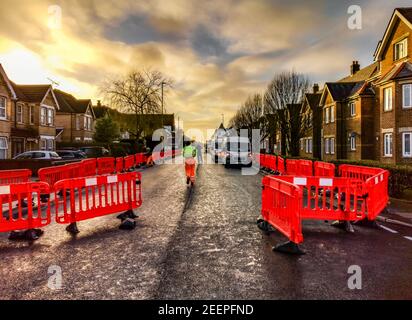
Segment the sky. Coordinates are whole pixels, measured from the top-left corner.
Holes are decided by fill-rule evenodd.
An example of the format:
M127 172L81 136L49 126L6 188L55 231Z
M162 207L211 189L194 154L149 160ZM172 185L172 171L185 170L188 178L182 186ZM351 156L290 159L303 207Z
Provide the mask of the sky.
M327 81L336 81L348 75L351 62L357 59L363 67L373 62L373 53L384 32L394 8L412 6L411 1L363 0L356 1L336 0L315 0L309 1L285 0L144 0L47 0L0 0L0 62L11 80L21 84L37 84L50 83L51 79L59 84L58 88L81 98L91 98L94 102L105 99L99 89L105 80L126 75L130 70L157 69L174 80L173 87L166 92L165 103L166 111L179 117L185 128L214 129L220 124L223 113L226 123L245 99L255 93L263 93L268 83L276 73L293 70L307 75L311 81L322 84ZM359 5L362 10L362 28L355 30L348 28L348 8L352 5Z

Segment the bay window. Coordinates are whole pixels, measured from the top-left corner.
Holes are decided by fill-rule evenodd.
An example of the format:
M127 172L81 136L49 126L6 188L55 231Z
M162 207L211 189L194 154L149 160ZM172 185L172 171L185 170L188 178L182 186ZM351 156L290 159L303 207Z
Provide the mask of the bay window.
M406 84L402 86L403 99L403 108L412 108L412 84Z
M0 119L4 119L5 121L7 113L6 110L6 105L7 105L6 101L7 101L5 97L0 96Z
M392 134L393 133L388 133L384 134L384 156L388 157L392 156L393 145Z
M5 137L0 137L0 159L6 159L7 157L7 153L8 147L7 138Z
M408 158L412 157L412 132L404 132L402 136L402 151L403 157L407 157Z
M391 111L392 109L392 88L386 88L383 90L384 100L384 111Z

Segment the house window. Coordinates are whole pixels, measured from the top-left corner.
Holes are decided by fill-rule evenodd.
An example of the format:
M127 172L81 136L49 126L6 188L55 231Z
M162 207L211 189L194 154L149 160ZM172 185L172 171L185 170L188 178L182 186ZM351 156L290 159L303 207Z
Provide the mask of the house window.
M50 139L47 139L46 142L46 146L47 150L51 150L50 151L54 150L54 140Z
M8 147L7 138L5 137L0 137L0 159L6 159L7 157L7 153Z
M406 132L408 133L403 133L402 146L403 157L408 157L408 158L412 157L412 132Z
M40 142L40 149L42 150L46 150L47 146L47 141L45 139L41 139Z
M0 119L6 119L6 98L0 96Z
M329 138L325 138L325 152L326 154L330 154L330 140Z
M309 153L312 153L313 144L312 139L309 139Z
M54 118L53 116L54 114L53 109L49 108L47 110L47 125L52 126L53 126L54 122Z
M350 112L350 116L353 117L356 115L356 107L355 102L351 102L350 104L349 102Z
M40 117L40 121L41 125L46 125L46 119L47 109L45 107L41 107Z
M393 149L392 142L392 133L388 133L384 134L384 156L392 156L392 147Z
M384 98L384 111L391 111L392 109L392 88L386 88L383 90Z
M333 105L330 109L330 121L332 124L335 120L335 113L334 111L335 109Z
M335 154L335 138L331 138L330 141L330 152L331 154Z
M19 123L23 123L23 107L20 103L18 106L17 104L17 122Z
M352 135L350 138L350 147L352 151L355 151L356 149L356 136Z
M78 115L76 115L76 130L80 130L80 116Z
M406 57L408 49L407 48L408 43L407 42L407 38L405 38L394 45L394 59L395 61Z
M30 124L34 124L34 111L33 106L30 105L29 108L29 116Z
M81 142L79 141L81 141L81 137L75 137L75 141Z
M305 139L300 139L300 149L303 150L304 149L304 145Z
M403 108L412 108L412 84L406 84L402 86L403 90Z
M326 124L329 123L329 108L325 108L325 122Z

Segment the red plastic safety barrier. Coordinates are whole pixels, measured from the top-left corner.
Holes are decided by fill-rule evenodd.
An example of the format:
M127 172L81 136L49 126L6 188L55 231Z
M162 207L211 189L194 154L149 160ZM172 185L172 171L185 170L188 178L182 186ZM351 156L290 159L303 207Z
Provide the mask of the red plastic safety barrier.
M147 160L147 156L143 153L139 153L135 155L135 162L137 166L140 166L146 164Z
M122 157L117 157L115 160L115 171L116 173L120 173L123 172L124 168L124 158Z
M31 170L27 169L18 169L16 170L1 170L0 173L0 184L4 184L21 183L30 181L31 176L32 174Z
M385 208L389 200L388 189L389 177L390 173L386 170L382 170L381 172L369 178L366 182L366 189L368 194L367 201L367 206L368 212L367 219L373 221Z
M100 175L108 174L112 174L116 171L115 168L115 158L111 157L104 157L102 158L98 158L97 161L97 174Z
M315 176L326 177L334 177L335 175L335 165L331 163L316 161L314 164L314 174Z
M367 210L366 203L362 189L363 181L348 178L306 177L280 176L279 179L287 182L299 187L302 191L303 196L300 205L300 214L302 219L334 220L349 221L355 221L365 219Z
M279 156L277 156L277 171L281 174L285 174L286 169L285 168L285 159Z
M139 207L142 203L141 192L141 177L140 173L134 172L120 174L63 180L56 183L53 190L56 194L55 200L56 214L56 222L62 224L72 223L101 216L134 209ZM63 195L61 198L57 197L58 192Z
M45 202L40 201L41 194L50 194L50 189L48 184L43 182L26 182L28 183L23 183L4 185L0 186L0 207L2 211L0 215L0 232L4 232L18 230L23 230L43 227L49 224L51 220L49 201ZM13 206L13 201L16 201L17 208Z
M271 176L267 176L263 178L262 205L262 209L261 213L264 220L269 223L296 244L303 242L300 213L300 205L302 201L302 191L296 186L290 183Z
M81 163L82 162L77 162L73 163L70 163L59 167L62 167L62 170L68 171L68 177L71 178L76 178L85 176L84 171L84 169Z
M368 179L384 171L383 169L370 167L361 166L349 165L340 165L339 168L339 173L341 177L345 177L358 179L366 182Z
M312 161L308 160L287 159L286 162L286 171L287 175L306 176L312 176L313 174L313 166Z
M40 181L48 183L49 185L53 187L53 186L56 182L60 180L72 178L70 175L71 171L66 169L68 168L64 164L63 166L59 166L49 167L39 169L38 174L39 179Z
M135 166L135 157L134 155L131 155L124 157L124 170L127 171L133 169Z
M272 171L276 171L277 170L276 157L275 155L267 155L266 158L268 169Z
M85 159L81 161L81 163L83 170L84 176L94 176L96 175L97 167L97 161L95 158L91 158L89 159Z

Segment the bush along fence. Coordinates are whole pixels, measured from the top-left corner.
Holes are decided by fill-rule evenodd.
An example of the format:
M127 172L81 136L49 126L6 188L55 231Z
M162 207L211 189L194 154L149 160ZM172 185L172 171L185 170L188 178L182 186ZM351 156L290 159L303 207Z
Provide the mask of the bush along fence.
M257 220L259 228L267 232L272 227L278 230L290 240L273 248L277 251L291 253L302 254L303 252L298 245L303 242L302 221L307 219L316 220L336 220L335 226L344 228L350 232L354 232L351 222L373 225L377 217L385 208L389 200L388 183L390 174L388 170L370 167L349 165L341 165L337 167L331 163L317 161L290 159L286 159L273 155L255 155L255 161L259 161L263 170L273 174L264 177L262 183L262 218Z

